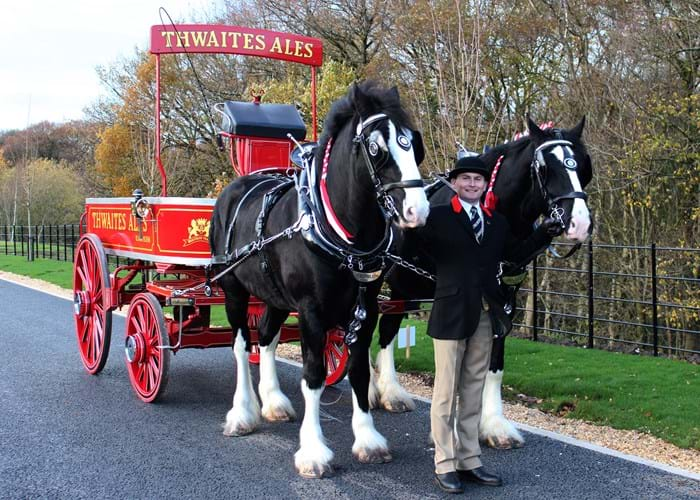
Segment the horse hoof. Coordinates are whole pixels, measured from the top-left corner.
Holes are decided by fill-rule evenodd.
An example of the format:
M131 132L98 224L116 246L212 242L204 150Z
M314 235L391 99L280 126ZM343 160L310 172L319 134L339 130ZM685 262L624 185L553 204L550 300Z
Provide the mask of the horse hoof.
M519 440L507 437L501 438L497 436L489 436L484 439L485 444L491 448L503 450L518 448L524 447L524 442Z
M367 450L362 450L353 453L353 454L358 462L366 464L375 464L386 463L391 462L393 458L388 449L381 449Z
M385 401L383 404L384 409L392 413L402 413L412 411L415 407L403 401L399 400L395 400L393 401Z
M289 422L294 421L295 415L287 413L284 409L279 409L275 410L263 410L262 414L266 421L271 422Z
M317 464L307 464L297 465L297 470L298 474L304 478L309 479L320 479L330 477L333 475L333 467L329 464Z
M236 424L232 424L226 423L224 426L223 435L231 437L238 437L247 435L253 433L257 427L254 425L249 425L241 423Z

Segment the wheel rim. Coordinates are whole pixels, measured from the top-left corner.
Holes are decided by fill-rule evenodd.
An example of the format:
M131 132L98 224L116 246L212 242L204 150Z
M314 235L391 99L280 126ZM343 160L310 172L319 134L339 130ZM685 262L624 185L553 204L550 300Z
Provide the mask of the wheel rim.
M324 360L326 368L326 385L334 385L343 379L347 371L347 362L349 354L348 348L344 342L344 331L337 329L332 329L327 334L327 340L324 355Z
M257 344L251 344L251 350L249 354L249 363L254 365L258 365L260 362L260 354L259 345Z
M76 332L81 359L86 370L92 374L97 374L103 369L108 356L111 334L111 311L107 306L109 285L106 258L101 245L98 240L86 235L80 240L76 253L74 268L73 286L74 298L74 314L76 325Z
M155 297L150 294L139 294L132 301L129 308L127 323L125 348L127 369L132 386L139 397L146 402L152 402L163 394L167 380L170 351L159 346L168 345L162 309Z

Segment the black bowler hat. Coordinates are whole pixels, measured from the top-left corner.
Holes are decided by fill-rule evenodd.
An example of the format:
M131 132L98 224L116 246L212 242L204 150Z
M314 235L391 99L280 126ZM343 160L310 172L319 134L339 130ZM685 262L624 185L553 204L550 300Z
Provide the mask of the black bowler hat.
M462 173L467 172L477 173L483 175L486 180L490 174L489 170L483 162L478 156L474 155L475 156L463 156L456 161L453 169L448 174L448 180L452 180Z

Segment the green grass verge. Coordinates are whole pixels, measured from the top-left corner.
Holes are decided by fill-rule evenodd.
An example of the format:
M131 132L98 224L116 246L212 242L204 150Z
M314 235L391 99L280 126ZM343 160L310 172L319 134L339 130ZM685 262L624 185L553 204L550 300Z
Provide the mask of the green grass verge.
M511 399L522 393L542 401L537 405L543 410L621 429L634 429L649 433L681 447L700 449L700 366L678 361L538 343L516 338L509 338L506 353L506 368L504 380L504 397ZM30 263L22 257L0 255L0 269L44 280L66 288L72 288L72 263L39 259ZM426 322L409 319L403 323L416 326L416 345L411 348L410 358L406 359L404 349L395 348L396 369L405 372L433 372L432 340L425 334ZM226 325L226 319L222 306L212 309L212 323ZM378 350L375 334L375 345L371 348L374 356Z
M72 289L73 263L39 258L29 263L26 257L0 254L0 268L2 270L43 280L68 289Z

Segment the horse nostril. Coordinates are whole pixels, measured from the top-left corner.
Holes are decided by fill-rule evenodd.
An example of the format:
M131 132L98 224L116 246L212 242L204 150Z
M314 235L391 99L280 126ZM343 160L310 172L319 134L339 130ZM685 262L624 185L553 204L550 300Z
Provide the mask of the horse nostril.
M411 206L412 207L408 207L406 211L407 213L407 218L411 219L415 218L416 214L415 208Z

